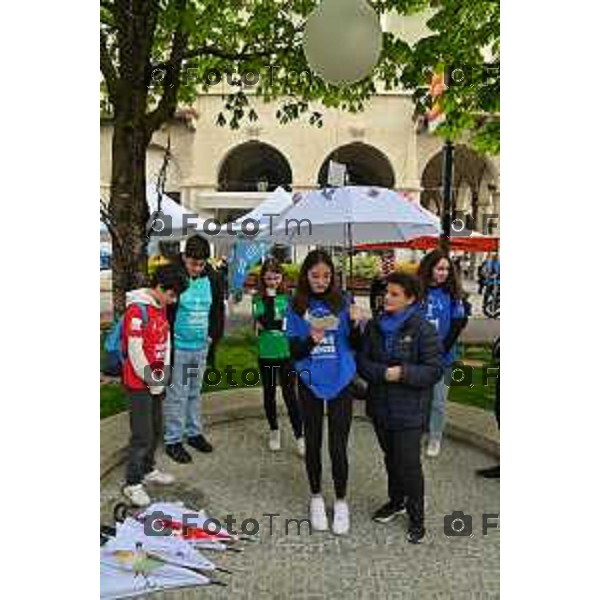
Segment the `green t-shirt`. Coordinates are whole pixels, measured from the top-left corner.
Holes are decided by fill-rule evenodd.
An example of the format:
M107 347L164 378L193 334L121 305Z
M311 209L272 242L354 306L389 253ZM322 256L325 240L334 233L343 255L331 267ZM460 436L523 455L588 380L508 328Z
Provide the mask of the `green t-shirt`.
M259 333L258 340L258 349L260 358L271 359L285 359L290 357L289 344L285 333L283 330L283 323L288 303L288 297L284 294L278 294L273 299L273 313L269 315L269 299L264 300L260 295L253 296L252 313L254 319L261 322L263 326Z

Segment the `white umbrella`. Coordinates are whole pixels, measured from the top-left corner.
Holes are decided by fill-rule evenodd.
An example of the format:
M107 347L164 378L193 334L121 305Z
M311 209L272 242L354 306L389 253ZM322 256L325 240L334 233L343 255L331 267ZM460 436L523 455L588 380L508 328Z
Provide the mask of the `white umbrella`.
M439 219L402 194L385 188L361 186L346 186L295 194L293 198L295 203L279 220L274 226L272 236L267 232L261 233L257 238L274 243L305 244L351 247L355 244L382 242L400 242L427 235L438 235L440 231Z
M352 251L354 245L378 242L395 242L406 241L426 235L437 235L440 230L439 219L402 194L385 188L364 186L345 186L294 194L292 198L294 205L286 211L274 227L272 234L263 231L257 238L274 243L341 246L349 250L350 266L350 278L352 278Z

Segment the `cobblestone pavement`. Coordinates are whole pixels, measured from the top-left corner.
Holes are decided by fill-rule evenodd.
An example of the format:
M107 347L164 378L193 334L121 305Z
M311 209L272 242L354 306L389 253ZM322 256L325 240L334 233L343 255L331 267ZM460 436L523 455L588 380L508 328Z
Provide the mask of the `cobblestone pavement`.
M158 500L183 500L191 508L205 507L210 514L222 521L231 513L239 528L244 519L255 518L260 524L260 543L245 544L243 553L210 554L218 563L235 571L232 575L220 575L229 587L192 588L154 594L157 600L178 600L236 598L370 599L393 598L499 598L499 530L492 529L486 537L482 533L482 513L499 513L499 482L476 479L474 470L494 463L492 458L468 446L446 439L441 456L435 461L425 459L427 539L421 546L412 546L405 541L406 522L403 516L389 525L376 525L368 517L385 499L386 486L382 459L371 425L365 419L355 418L350 441L350 475L349 498L353 526L349 537L337 538L329 532L309 534L306 524L299 536L294 524L285 536L285 520L306 518L308 491L302 460L293 452L293 439L288 424L282 422L283 450L276 454L266 449L266 425L262 419L245 419L213 426L209 435L216 448L212 455L194 454L193 465L175 465L159 451L158 464L176 475L178 483L168 488L150 490ZM119 467L102 482L101 515L103 522L110 522L111 507L119 500L123 470ZM456 510L472 515L473 537L445 537L443 527L444 516ZM329 506L333 496L328 459L324 460L324 492ZM278 513L281 517L273 517L271 534L267 513Z

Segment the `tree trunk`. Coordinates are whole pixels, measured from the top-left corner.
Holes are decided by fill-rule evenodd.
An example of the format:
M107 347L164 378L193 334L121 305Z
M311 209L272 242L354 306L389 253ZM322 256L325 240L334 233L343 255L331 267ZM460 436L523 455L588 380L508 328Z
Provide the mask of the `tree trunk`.
M119 239L113 241L113 303L115 315L121 315L125 308L125 292L146 285L147 265L147 248L146 225L149 219L149 212L146 199L146 151L148 144L144 127L130 126L126 123L116 121L113 133L112 148L112 168L110 210ZM144 105L141 113L143 118L145 109Z
M111 66L105 39L101 37L101 66L106 77L114 113L114 126L112 142L112 166L109 214L112 222L113 246L113 304L115 316L125 311L125 292L147 284L147 226L150 217L146 199L146 153L152 134L175 112L183 57L188 38L183 28L183 16L187 4L185 0L177 0L177 11L182 16L175 29L163 87L163 94L156 108L148 114L148 88L151 82L152 70L150 61L160 4L157 0L115 0L114 7L119 65L118 70Z
M146 120L148 89L149 61L156 22L157 4L153 2L118 0L115 4L115 15L118 32L119 77L115 77L112 83L114 118L112 145L112 168L109 213L116 233L113 237L113 304L115 316L122 314L125 308L125 292L146 284L147 268L147 245L146 228L149 216L146 198L146 152L152 135Z

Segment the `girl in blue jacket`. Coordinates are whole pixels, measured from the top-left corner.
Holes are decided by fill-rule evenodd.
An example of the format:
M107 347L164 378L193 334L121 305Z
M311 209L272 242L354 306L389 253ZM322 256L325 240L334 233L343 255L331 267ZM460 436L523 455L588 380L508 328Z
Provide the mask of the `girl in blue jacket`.
M336 534L346 534L349 529L349 510L346 498L348 471L347 445L352 419L352 398L350 386L356 372L354 352L360 341L360 331L357 324L361 312L346 299L336 285L334 266L329 255L322 250L313 250L307 256L301 268L296 292L288 309L286 321L286 331L290 344L290 350L299 383L299 398L303 414L306 453L305 462L311 492L310 513L312 527L319 532L328 529L324 500L321 494L321 454L324 406L327 407L329 450L336 497L332 530Z
M451 375L451 366L455 359L455 343L468 321L467 307L455 268L448 255L441 250L437 249L424 256L419 267L419 273L423 294L422 309L425 317L436 329L443 346L442 364L444 368L444 374L434 387L429 422L429 438L426 452L429 457L436 457L440 454L444 425L447 399L449 388L446 384Z

